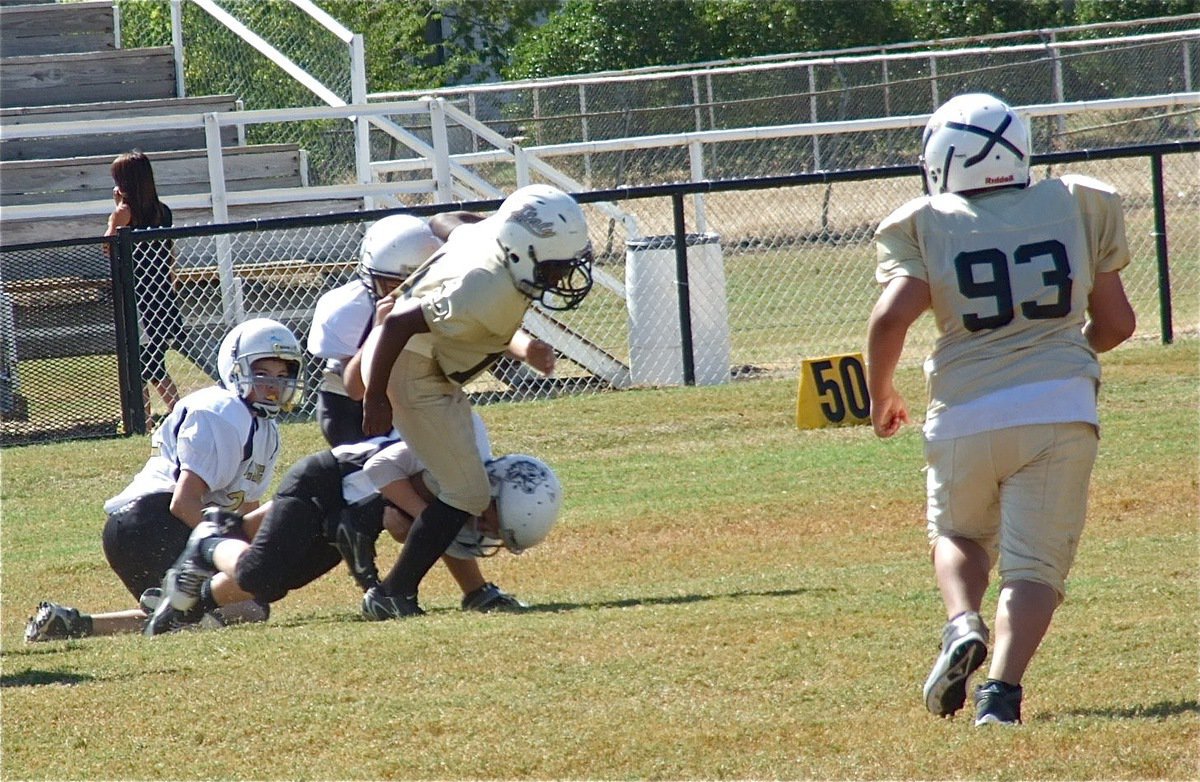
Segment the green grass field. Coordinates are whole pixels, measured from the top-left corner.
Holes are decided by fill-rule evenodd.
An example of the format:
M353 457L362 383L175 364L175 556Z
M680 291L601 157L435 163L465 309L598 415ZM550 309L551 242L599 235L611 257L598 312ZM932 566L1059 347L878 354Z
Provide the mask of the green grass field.
M937 720L924 711L919 689L936 652L943 617L925 552L920 438L916 427L880 442L864 427L800 432L793 427L795 380L765 380L702 388L614 393L482 408L498 452L534 452L555 466L567 489L565 515L546 543L521 557L502 555L483 563L486 575L535 606L524 616L462 614L451 580L438 565L422 588L426 617L388 624L359 621L353 582L341 569L279 603L269 624L148 639L134 636L24 646L22 624L40 598L96 610L126 607L130 601L100 553L101 502L121 488L146 457L145 439L56 444L3 451L1 643L3 779L795 779L1196 779L1200 774L1200 707L1197 702L1197 398L1200 344L1193 340L1172 346L1137 344L1104 356L1103 433L1088 524L1065 603L1025 682L1024 727L976 730L968 719ZM286 425L284 465L321 446L315 424ZM912 367L900 378L910 402L919 408L923 382Z

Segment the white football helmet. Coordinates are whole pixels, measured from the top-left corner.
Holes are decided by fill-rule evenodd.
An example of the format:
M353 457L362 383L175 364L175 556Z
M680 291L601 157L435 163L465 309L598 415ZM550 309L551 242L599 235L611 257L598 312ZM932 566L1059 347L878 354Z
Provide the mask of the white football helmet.
M218 372L223 386L245 399L252 393L256 385L274 385L278 391L277 401L257 400L250 404L257 414L273 418L281 409L288 410L296 401L303 356L299 341L290 329L278 322L267 318L257 318L246 321L232 329L225 337L220 345L218 357ZM279 358L288 364L289 376L285 378L254 378L253 363L262 358Z
M919 161L926 193L932 195L948 192L955 193L1012 185L1026 186L1029 182L1031 143L1028 126L1003 100L984 93L970 93L957 96L946 102L930 117L925 128Z
M550 310L569 310L579 306L592 287L592 250L585 216L579 204L569 195L550 185L530 185L517 190L506 199L492 218L500 223L497 233L497 239L505 254L508 267L514 282L520 291Z
M406 278L444 243L434 234L425 220L409 214L397 214L385 217L373 223L366 232L362 241L357 274L374 297L379 298L386 295Z
M472 556L489 556L504 548L515 554L520 554L545 539L558 517L562 500L561 484L549 466L536 457L520 454L510 454L487 461L486 467L497 512L501 539L492 538L478 530L478 519L471 520L459 535L455 543Z

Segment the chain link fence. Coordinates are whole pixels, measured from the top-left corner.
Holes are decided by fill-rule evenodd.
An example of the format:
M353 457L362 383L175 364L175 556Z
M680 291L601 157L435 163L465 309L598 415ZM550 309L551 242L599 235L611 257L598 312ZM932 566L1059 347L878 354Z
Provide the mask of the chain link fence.
M1000 46L904 51L890 46L878 53L836 53L822 58L759 58L751 62L706 64L702 67L633 71L624 73L445 88L433 92L498 133L543 157L556 145L745 128L928 114L955 93L990 91L1019 106L1192 92L1193 74L1200 73L1200 15L1192 14L1127 26L1075 28L991 37L978 40ZM706 173L710 178L777 175L802 171L845 170L912 162L919 134L904 131L778 139L731 143L706 149ZM1190 107L1183 110L1156 108L1055 116L1034 122L1036 150L1047 151L1196 139L1200 110ZM688 148L679 145L554 158L554 164L592 190L689 180ZM452 154L479 152L478 137L464 129L451 136ZM372 94L374 101L418 98L415 91ZM429 127L412 117L401 120L417 136L428 137Z
M1189 92L1200 65L1200 13L1171 17L888 46L631 71L622 73L372 94L371 100L413 100L433 92L506 138L535 151L558 144L755 127L927 114L952 95L971 90L992 91L1017 106ZM195 3L181 4L187 94L233 94L249 109L306 107L320 102L310 91ZM914 158L915 135L903 131L736 142L704 150L707 178L770 176L802 171L841 170L910 163ZM344 101L352 101L352 66L349 48L289 0L215 0L214 5L269 43ZM1156 108L1049 118L1034 123L1036 150L1045 151L1151 143L1197 137L1200 111ZM247 144L297 143L305 152L310 185L355 183L354 131L349 119L251 124L241 134ZM591 190L690 180L687 148L679 146L554 158L554 164ZM118 0L126 46L136 30L139 45L172 45L169 21L161 13L152 21L142 0ZM385 131L370 132L370 160L385 161L412 154ZM451 127L450 154L466 155L491 148L468 128ZM429 118L408 115L391 118L414 137L432 143ZM400 201L410 206L430 201L416 193ZM514 184L503 177L493 182L504 189Z
M643 385L667 385L685 382L681 317L689 317L695 381L703 384L744 378L794 376L804 358L863 350L866 318L875 300L873 229L885 215L921 191L915 166L842 173L630 189L582 194L597 254L597 285L582 307L555 320L535 311L525 324L563 354L555 378L544 379L504 363L467 387L477 402L533 399ZM5 444L129 433L142 428L138 342L150 331L169 331L161 294L152 301L134 300L152 293L125 280L143 249L169 242L175 262L173 293L183 325L166 352L166 369L182 395L214 382L216 347L229 326L259 315L284 321L305 341L318 296L352 279L362 233L375 212L126 233L128 272L110 264L101 242L9 246L0 250L0 322L4 323L0 371L0 434ZM1156 149L1160 157L1173 319L1165 330L1156 257L1154 159L1148 149L1096 154L1096 159L1049 164L1037 158L1036 176L1083 173L1108 181L1123 193L1133 262L1123 277L1139 319L1138 339L1193 338L1200 332L1200 233L1195 218L1200 201L1200 146L1194 144ZM690 308L680 309L673 238L681 215L680 233L694 230L702 213L705 229L688 237ZM905 361L917 362L933 344L932 319L923 317L912 331ZM598 208L607 200L636 215L644 235L632 239ZM495 201L413 209L425 215L447 208L491 208ZM293 418L308 420L316 395L308 392ZM312 361L306 373L310 392L318 378ZM158 396L150 393L155 414L166 412Z
M188 95L235 95L246 110L301 108L324 104L312 91L195 3L185 2L181 4L185 90ZM214 5L299 66L323 87L348 104L352 102L351 55L347 44L315 23L307 13L288 0L258 0L252 3L239 0L214 0ZM260 123L246 126L238 136L243 144L299 144L306 154L309 185L347 184L355 182L354 130L350 120L334 119L287 123ZM136 31L138 45L172 46L170 21L166 15L149 16L145 0L117 0L122 18L123 45L129 46Z

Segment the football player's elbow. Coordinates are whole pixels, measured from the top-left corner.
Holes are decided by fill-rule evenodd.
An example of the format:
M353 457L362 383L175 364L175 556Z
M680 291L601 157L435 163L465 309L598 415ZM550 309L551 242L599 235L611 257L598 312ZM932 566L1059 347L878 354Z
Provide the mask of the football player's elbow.
M1121 344L1132 336L1136 329L1136 317L1131 308L1118 314L1109 314L1101 319L1093 319L1087 334L1088 342L1096 352L1105 352L1114 348Z

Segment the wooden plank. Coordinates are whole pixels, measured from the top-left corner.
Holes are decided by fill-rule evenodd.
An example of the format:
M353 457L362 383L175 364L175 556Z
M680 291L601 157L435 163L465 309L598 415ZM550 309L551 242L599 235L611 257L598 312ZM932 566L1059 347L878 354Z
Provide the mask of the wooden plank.
M66 200L77 201L99 200L108 196L113 186L110 171L112 158L106 155L77 158L6 161L0 162L0 205L43 203ZM224 166L227 190L238 191L301 186L299 145L280 144L233 147L224 152ZM165 199L171 195L201 193L210 191L206 149L146 153L152 162L158 194Z
M357 265L357 261L311 262L303 258L280 261L240 265L234 270L237 277L265 284L281 284L295 286L323 285L327 275L349 275ZM219 271L215 265L177 268L174 276L178 284L214 284L219 282Z
M145 100L121 100L45 106L0 108L0 119L6 127L31 123L66 122L119 118L236 111L238 99L233 94L179 97Z
M0 161L114 155L133 149L140 149L147 152L196 148L205 148L206 140L203 129L196 128L98 133L65 137L0 139ZM196 114L212 112L231 112L237 110L236 98L230 95L133 101L118 101L98 103L0 109L0 122L6 127L18 127L23 124L117 119L180 114ZM237 145L237 130L233 127L222 127L221 134L223 146L230 147Z
M85 52L116 49L113 5L110 1L11 6L5 8L0 26L0 56L4 57Z
M175 77L172 47L156 47L99 52L23 57L6 57L0 61L0 107L40 106L101 101L149 99L175 97Z

